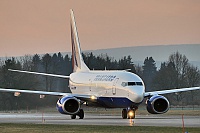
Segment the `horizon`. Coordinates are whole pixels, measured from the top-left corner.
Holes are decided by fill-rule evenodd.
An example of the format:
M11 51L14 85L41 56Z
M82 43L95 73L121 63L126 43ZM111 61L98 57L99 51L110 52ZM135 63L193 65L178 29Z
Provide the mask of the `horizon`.
M178 51L181 54L186 56L189 61L190 64L196 67L200 68L200 62L198 54L198 49L200 48L200 44L180 44L176 45L160 45L142 46L138 46L114 48L102 49L95 50L91 50L81 51L86 54L92 52L95 57L100 56L105 54L112 59L117 60L117 61L121 59L126 56L130 55L135 65L139 65L142 66L144 61L146 57L153 57L153 58L155 61L157 69L159 69L161 65L161 63L166 62L167 62L169 56L174 53ZM36 53L38 56L39 54L40 60L46 54L50 54L52 57L54 53L58 55L59 52L55 52L53 53L44 53L40 54ZM5 60L11 59L13 56L11 57L0 57L0 61L1 65L3 65ZM35 54L32 55L28 55L16 56L14 58L19 61L26 56L30 56L32 58ZM71 56L71 51L66 51L68 52L60 52L64 58L66 55ZM162 56L159 55L159 53L162 53ZM160 52L155 52L155 51L159 51ZM147 50L148 48L148 52L146 52ZM185 47L185 48L182 47L186 46ZM156 50L153 49L156 48ZM119 54L114 54L117 53Z
M86 50L82 50L82 53L94 52L95 52L99 53L96 51L107 51L116 49L120 49L135 48L150 47L174 47L185 46L194 45L192 46L200 45L200 44L170 44L168 45L155 45L139 46L128 46L120 47L110 48L96 49ZM36 54L40 56L42 55L49 54L51 55L61 53L63 55L67 54L70 55L71 55L71 51L63 51L65 52L57 51L59 52L45 53L40 53L28 54L16 56L3 56L1 57L0 55L0 58L9 58L7 59L14 57L14 58L18 58L26 56L32 56L36 55ZM94 55L97 56L101 54L107 54L109 53L101 53ZM194 61L199 61L197 60L191 60ZM175 50L174 52L176 52ZM96 53L92 53L94 54ZM109 56L111 55L107 55ZM161 61L160 59L159 61Z
M124 46L120 47L106 48L94 49L82 50L83 54L85 52L92 51L107 50L116 49L125 48L140 47L155 47L159 46L157 47L164 46L174 46L189 45L200 45L200 44L167 44L169 45L165 44L167 45L149 45L135 46L126 46L122 47ZM60 51L48 53L49 52L39 53L28 54L13 56L0 56L0 58L6 58L19 57L23 57L27 55L29 56L33 56L37 54L37 55L41 55L50 54L50 55L55 54L62 53L60 54L65 53L71 53L71 48L70 51Z

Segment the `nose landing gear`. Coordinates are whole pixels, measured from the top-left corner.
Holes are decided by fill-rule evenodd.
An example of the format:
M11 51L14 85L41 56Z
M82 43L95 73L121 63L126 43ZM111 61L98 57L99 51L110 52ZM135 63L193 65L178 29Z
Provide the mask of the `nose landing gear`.
M136 109L123 109L122 112L122 118L124 119L128 119L126 118L131 119L135 119L135 113Z

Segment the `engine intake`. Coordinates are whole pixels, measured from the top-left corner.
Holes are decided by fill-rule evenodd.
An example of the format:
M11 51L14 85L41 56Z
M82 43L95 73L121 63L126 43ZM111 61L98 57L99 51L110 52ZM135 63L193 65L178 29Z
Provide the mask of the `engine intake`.
M62 114L66 114L70 115L77 114L80 108L80 103L78 99L74 97L63 97L57 101L57 106L56 106L58 111Z
M152 114L161 114L166 113L169 109L169 101L163 96L159 95L155 95L151 97L152 98L147 99L147 111Z

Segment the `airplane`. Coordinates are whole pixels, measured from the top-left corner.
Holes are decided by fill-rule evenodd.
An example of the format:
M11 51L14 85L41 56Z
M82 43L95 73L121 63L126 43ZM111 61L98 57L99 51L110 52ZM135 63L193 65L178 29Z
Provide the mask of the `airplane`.
M169 109L169 100L161 94L176 93L186 91L196 90L200 89L200 87L196 87L176 89L172 89L159 91L145 92L145 85L142 79L137 75L133 73L129 72L125 70L90 70L84 62L81 52L77 29L74 14L72 9L70 9L70 21L71 33L72 55L72 62L73 72L69 76L52 74L35 72L26 71L9 69L9 71L40 75L57 77L62 78L69 79L69 86L71 93L54 92L40 91L0 88L0 91L5 92L12 92L16 94L25 93L37 94L44 95L61 96L58 100L56 106L58 111L62 114L71 115L71 119L76 119L77 115L80 119L84 119L84 112L81 107L84 103L88 106L93 106L107 108L122 108L122 119L135 119L135 112L138 108L145 98L147 98L146 105L148 112L152 114L161 114L166 113Z

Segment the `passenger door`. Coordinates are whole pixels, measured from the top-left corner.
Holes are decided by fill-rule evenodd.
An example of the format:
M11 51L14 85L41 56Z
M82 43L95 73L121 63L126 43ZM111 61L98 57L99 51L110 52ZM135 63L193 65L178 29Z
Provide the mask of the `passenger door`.
M120 78L116 78L113 83L112 90L113 95L117 94L116 93L116 85L119 79Z

